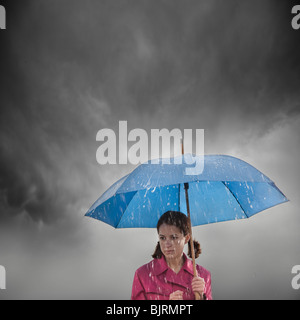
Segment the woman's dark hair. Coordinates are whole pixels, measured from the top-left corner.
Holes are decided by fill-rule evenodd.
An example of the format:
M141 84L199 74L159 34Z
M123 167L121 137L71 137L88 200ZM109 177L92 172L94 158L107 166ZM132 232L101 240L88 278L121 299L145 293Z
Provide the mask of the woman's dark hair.
M180 212L174 211L166 211L160 218L157 224L157 232L159 232L160 227L163 223L168 225L177 227L183 234L185 236L189 234L190 232L189 228L188 217L184 214ZM154 252L152 256L155 259L160 259L163 255L163 254L160 247L160 243L158 242ZM197 241L193 241L195 253L195 258L198 258L201 253L200 243ZM189 240L188 245L188 256L192 258L191 251L191 245Z

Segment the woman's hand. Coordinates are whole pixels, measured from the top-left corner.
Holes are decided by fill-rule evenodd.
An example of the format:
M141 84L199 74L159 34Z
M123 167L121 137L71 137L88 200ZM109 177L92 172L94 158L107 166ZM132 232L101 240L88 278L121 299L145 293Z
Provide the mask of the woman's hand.
M201 294L199 295L202 296L205 290L205 283L204 279L199 277L195 277L192 281L192 289L195 295L195 293Z
M169 300L183 300L183 292L179 290L176 291L172 293L171 294L169 298Z

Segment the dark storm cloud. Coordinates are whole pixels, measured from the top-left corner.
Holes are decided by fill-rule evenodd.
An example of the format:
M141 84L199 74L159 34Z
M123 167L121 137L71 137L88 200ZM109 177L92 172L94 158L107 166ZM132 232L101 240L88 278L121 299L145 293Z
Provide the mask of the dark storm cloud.
M2 53L1 94L1 137L0 141L1 155L1 178L0 182L2 207L1 216L8 216L7 212L15 214L25 212L35 220L49 222L64 214L69 204L74 205L78 199L77 190L73 188L80 181L84 190L84 179L78 177L85 168L85 154L88 153L86 139L93 140L94 132L87 136L88 126L91 118L102 117L102 110L106 106L89 96L87 87L78 92L79 82L83 81L80 67L76 70L77 63L72 66L72 57L64 56L64 51L71 54L72 48L68 49L68 42L65 47L59 41L55 44L51 38L58 34L58 28L51 31L55 12L50 12L44 24L40 19L45 19L47 3L40 5L29 1L23 6L22 15L18 14L14 24L5 36L5 49ZM94 180L87 175L86 180Z
M130 274L149 257L156 239L155 234L137 231L135 239L127 231L112 234L103 224L89 223L82 217L86 210L108 186L128 172L125 166L99 166L96 162L96 132L106 126L117 131L119 120L128 120L128 129L143 128L149 133L151 128L205 128L205 152L222 152L248 156L252 164L271 175L293 201L299 203L296 187L299 134L299 85L300 65L298 61L300 48L299 33L291 28L290 1L256 1L106 0L47 0L10 1L6 5L8 30L0 34L1 43L0 58L0 222L0 262L15 276L10 282L16 285L10 296L30 297L43 296L57 297L58 290L62 296L78 297L78 274L82 291L96 298L122 298L130 296ZM249 252L255 252L261 268L271 268L266 261L259 242L272 241L274 236L270 231L277 221L270 227L265 219L254 243L246 223L234 237L226 236L236 229L226 226L200 229L199 234L204 240L205 254L201 261L212 265L216 281L216 297L226 297L228 285L224 279L226 273L218 263L229 266L235 261L241 261L246 254L233 239L239 235L246 245L249 237ZM277 266L276 275L289 274L291 264L299 264L297 244L299 239L293 206L280 221L285 226L276 236L283 241L280 245L286 256L284 270L272 246L268 247L268 255ZM244 284L239 289L243 298L250 295L244 288L262 280L262 276L248 275L246 262L256 267L249 254L243 267L227 271L233 288L228 298L238 297L233 285L238 282ZM101 290L111 286L111 271L121 285L118 293ZM138 246L136 257L128 262L127 246ZM220 253L219 238L230 246L224 253ZM263 284L272 284L274 273L270 273ZM120 252L112 265L111 250ZM291 296L289 279L283 294ZM262 297L271 295L269 289L259 291ZM32 281L23 278L24 267ZM287 170L282 170L282 163L287 163ZM119 265L124 266L123 273L119 272ZM244 277L244 282L235 281Z
M0 182L2 205L14 213L26 211L34 219L48 221L62 214L67 203L74 203L78 193L72 180L89 181L93 173L86 163L95 163L95 132L105 126L116 128L117 120L132 118L131 126L143 126L147 129L161 127L190 127L205 128L208 142L222 132L227 132L230 141L230 126L239 130L243 127L243 134L253 137L262 135L286 117L297 116L299 112L298 86L300 70L297 60L299 49L298 36L290 26L289 7L278 1L186 1L161 1L154 5L149 1L64 1L26 1L19 6L7 5L10 21L8 30L4 37L4 48L1 52L1 136L0 140L1 156L1 178Z
M26 212L35 220L51 221L64 213L68 203L74 203L80 188L75 189L73 181L87 182L93 174L86 163L94 163L94 136L98 129L105 126L115 127L118 120L133 118L131 126L145 124L146 129L157 127L189 127L206 128L208 140L226 129L229 123L240 128L252 136L262 134L283 117L298 114L299 110L295 97L300 71L296 60L299 44L285 16L280 14L283 7L278 2L218 1L161 1L155 5L149 1L130 1L122 2L100 1L67 1L28 1L17 9L11 5L10 17L11 23L5 36L1 62L2 66L1 81L1 178L0 182L2 206L6 208L1 214Z

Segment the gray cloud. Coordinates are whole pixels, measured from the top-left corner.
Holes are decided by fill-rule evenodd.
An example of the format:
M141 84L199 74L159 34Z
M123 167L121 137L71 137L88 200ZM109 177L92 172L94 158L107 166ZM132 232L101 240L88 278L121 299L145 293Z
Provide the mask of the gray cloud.
M131 170L132 166L99 166L96 162L96 131L106 127L117 130L119 120L128 120L128 129L143 128L149 133L152 128L205 128L205 153L225 153L240 157L254 165L273 179L292 201L279 209L273 208L275 218L270 225L271 213L238 225L228 224L196 228L196 235L206 248L200 262L214 272L216 298L252 298L285 297L296 298L297 294L290 288L290 269L295 264L299 264L298 233L299 220L295 214L299 199L297 192L299 144L299 34L290 28L290 3L279 1L159 1L154 5L152 1L80 1L68 0L52 2L31 0L21 4L7 4L8 29L1 34L0 115L0 219L1 225L0 264L5 265L10 276L11 289L6 291L6 297L19 298L52 297L126 298L130 295L131 275L140 264L146 263L156 240L155 230L147 232L133 231L117 231L82 217L86 210L110 185ZM284 259L281 263L272 242L277 236ZM123 248L136 246L136 255L132 258L119 247L121 238ZM274 278L282 278L283 290L274 295ZM123 284L117 294L108 288L112 281ZM81 276L79 293L75 279ZM229 247L223 253L220 242ZM28 273L28 281L21 276L23 272ZM260 287L259 293L254 290L254 284ZM126 265L120 273L118 265ZM110 258L116 250L119 255ZM110 276L113 269L115 281ZM241 242L233 241L240 236Z

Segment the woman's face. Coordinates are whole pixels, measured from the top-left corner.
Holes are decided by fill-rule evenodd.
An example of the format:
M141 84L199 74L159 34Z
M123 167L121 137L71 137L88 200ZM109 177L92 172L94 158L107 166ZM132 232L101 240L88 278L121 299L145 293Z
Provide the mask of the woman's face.
M162 224L159 229L159 238L161 250L164 255L167 259L172 259L181 258L184 249L184 245L189 241L190 237L189 235L185 236L183 234L180 230L180 229L175 226L164 224Z

